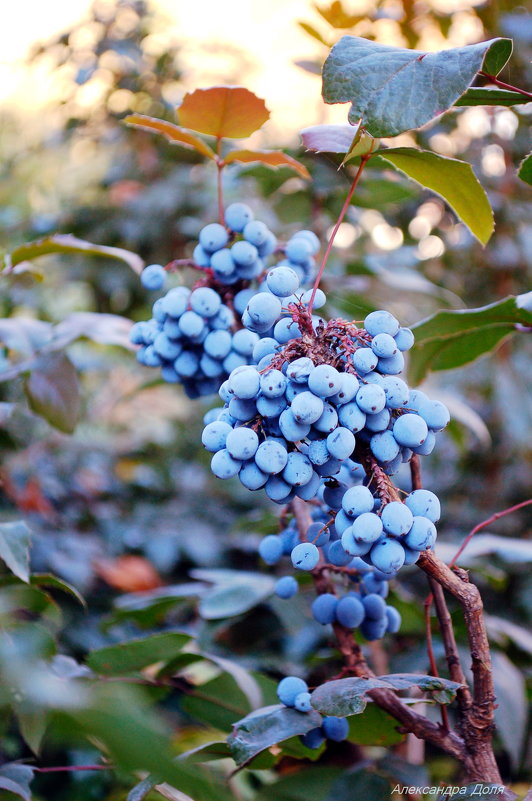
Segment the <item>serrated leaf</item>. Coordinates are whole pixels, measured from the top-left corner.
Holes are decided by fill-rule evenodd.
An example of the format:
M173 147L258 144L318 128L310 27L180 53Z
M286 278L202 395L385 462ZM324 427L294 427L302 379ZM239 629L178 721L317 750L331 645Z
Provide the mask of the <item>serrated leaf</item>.
M532 185L532 152L521 162L519 168L518 173L518 177L527 184Z
M36 366L31 372L25 383L25 391L30 408L53 426L65 433L73 433L81 413L81 400L79 382L76 369L66 354L62 353L49 353L39 358Z
M236 162L247 163L261 163L271 168L287 167L297 172L303 178L310 179L310 174L304 165L291 156L280 151L233 150L227 154L224 159L225 164Z
M124 121L128 126L150 132L161 133L171 143L195 150L210 159L215 159L215 154L208 144L196 136L172 123L167 121L140 114L133 114L126 117Z
M472 45L431 53L384 45L358 37L344 36L333 47L323 67L323 98L326 103L351 103L348 119L355 124L360 118L366 130L374 137L387 137L418 128L448 110L466 90L477 72L481 69L485 57L495 46L499 63L503 49L499 43L507 40L496 39Z
M318 41L322 44L329 46L329 44L319 31L311 25L303 21L298 21L297 23L299 27L309 35Z
M145 262L136 254L122 248L99 245L80 239L70 234L57 234L19 246L11 252L9 260L10 266L13 267L25 261L31 260L47 254L58 254L77 253L117 259L123 261L139 275L142 271Z
M245 138L257 130L268 120L270 115L263 100L245 88L236 86L217 86L204 89L198 89L191 93L187 93L177 111L179 122L185 127L201 133L221 138Z
M227 741L234 759L239 766L246 764L256 755L267 748L297 735L301 735L321 725L321 716L315 711L308 713L301 713L296 710L282 706L273 706L257 710L234 724L233 730Z
M31 540L31 533L28 527L24 521L17 521L0 523L0 557L14 574L24 582L29 582L29 548Z
M516 105L529 103L531 100L521 93L497 88L477 87L470 87L454 104L455 107L472 106L501 106L510 107Z
M416 339L415 345L410 352L409 369L411 380L414 384L418 383L431 371L450 369L464 365L491 351L507 337L518 330L519 326L532 327L532 311L527 308L529 295L532 299L532 292L525 295L511 296L490 305L476 309L464 310L443 310L412 326Z
M427 151L404 147L402 148L390 148L379 151L379 156L420 185L433 191L445 200L459 218L482 244L486 244L494 229L493 213L489 201L485 192L468 163Z
M368 702L367 693L374 689L386 689L401 690L418 687L424 691L438 694L437 700L441 703L447 703L451 701L460 685L454 682L436 677L414 674L392 674L379 677L366 679L353 677L330 681L318 687L311 695L312 707L324 715L341 716L357 715L364 711Z
M162 634L157 634L102 648L91 652L87 658L87 665L96 672L105 675L119 675L138 671L145 667L161 661L169 661L191 641L190 635L179 632L170 632Z

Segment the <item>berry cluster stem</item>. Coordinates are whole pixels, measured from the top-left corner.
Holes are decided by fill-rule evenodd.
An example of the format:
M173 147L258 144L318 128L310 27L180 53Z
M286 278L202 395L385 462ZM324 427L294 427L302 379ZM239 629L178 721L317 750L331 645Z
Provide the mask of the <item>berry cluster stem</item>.
M364 168L371 156L371 151L362 156L359 166L352 183L330 237L324 254L314 283L310 300L308 307L309 314L312 314L313 307L316 293L322 278L336 235L348 209Z

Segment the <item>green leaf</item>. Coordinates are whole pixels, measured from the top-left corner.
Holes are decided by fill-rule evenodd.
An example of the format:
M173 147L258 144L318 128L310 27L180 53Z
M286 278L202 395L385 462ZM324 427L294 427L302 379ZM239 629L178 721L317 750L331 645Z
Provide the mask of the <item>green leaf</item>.
M85 609L87 608L87 604L83 596L79 593L77 589L65 581L51 574L47 574L33 573L30 578L30 584L34 586L48 588L56 589L71 596Z
M468 310L443 310L412 326L416 337L416 342L410 353L410 376L413 383L417 384L432 370L436 371L455 368L471 362L492 350L507 337L519 330L519 326L532 327L532 310L530 306L532 292L525 295L511 296L484 307Z
M121 675L138 671L148 666L161 661L169 661L191 641L190 635L179 632L170 632L162 634L157 634L106 647L93 651L88 655L87 663L95 672L106 675Z
M358 715L365 710L368 699L366 695L370 690L383 688L387 689L402 690L417 687L424 691L438 694L437 702L446 703L451 701L460 685L448 680L430 676L413 674L392 674L369 679L354 677L330 681L318 687L312 694L311 701L313 708L325 715L340 716Z
M301 713L296 710L282 706L271 706L253 712L241 720L234 724L233 730L227 741L230 747L234 759L239 766L244 765L260 752L278 743L297 735L301 735L321 725L321 717L317 712Z
M214 151L202 140L196 136L172 123L167 121L140 114L134 114L128 116L123 120L128 126L150 132L161 133L170 143L193 149L212 160L216 158Z
M121 248L99 245L77 238L69 234L56 234L51 236L24 244L13 250L6 260L6 269L9 270L22 262L31 260L47 254L56 254L77 253L117 259L123 261L139 275L142 271L145 262L137 255Z
M504 67L508 61L512 53L513 47L512 39L499 38L494 40L487 52L484 59L483 65L483 71L492 76L496 76Z
M405 739L405 735L399 732L397 720L373 703L368 703L364 711L350 719L349 741L356 744L362 745L386 747L398 744Z
M189 690L187 695L182 700L181 704L184 711L193 719L223 732L230 729L235 720L251 712L252 708L247 697L229 674L225 673L199 686Z
M459 218L482 244L486 244L494 229L493 213L487 196L469 164L458 160L427 151L404 147L379 150L379 156L420 185L429 189L443 198L455 212Z
M389 782L383 777L372 772L360 770L358 771L346 773L337 779L325 801L351 801L354 799L365 799L373 801L390 801L391 793L391 788Z
M310 767L306 766L301 770L283 775L274 783L263 786L255 801L325 801L328 797L334 782L342 776L342 768L320 765ZM370 796L352 796L350 801L374 801Z
M504 48L499 44L508 40L496 39L472 45L431 53L384 45L358 37L344 36L333 47L323 67L323 97L326 103L351 103L348 119L355 124L361 119L366 130L374 137L387 137L418 128L448 110L466 90L476 74L481 68L486 54L496 47L497 63L501 61Z
M523 181L532 186L532 153L525 157L520 164L518 172L518 177Z
M228 758L232 759L232 753L227 743L223 741L207 743L180 755L180 759L185 759L189 762L206 762L215 761Z
M127 772L146 771L158 777L157 782L164 781L198 801L231 801L231 796L216 777L210 774L206 768L175 761L170 748L171 734L162 724L160 715L155 715L146 703L145 696L132 687L118 686L114 683L92 685L90 703L56 716L56 731L60 731L67 744L81 732L91 740L96 739L102 748L109 756L114 765Z
M272 594L275 582L272 577L249 572L228 570L192 570L190 575L201 580L212 581L216 582L215 587L207 591L200 600L199 609L200 615L207 620L216 620L243 614L266 599Z
M498 88L476 87L471 87L454 103L455 107L486 105L491 106L502 106L509 107L520 104L525 104L530 102L530 98L518 92L506 90Z
M45 733L48 724L46 712L40 709L31 710L14 705L14 711L18 724L21 736L34 754L39 754L41 743Z
M62 353L50 353L40 357L35 367L31 372L25 383L25 391L30 408L54 427L65 433L73 433L81 414L81 400L79 383L76 369L66 354Z
M14 574L24 582L29 582L29 548L31 540L31 533L28 527L24 521L9 522L0 523L0 557Z

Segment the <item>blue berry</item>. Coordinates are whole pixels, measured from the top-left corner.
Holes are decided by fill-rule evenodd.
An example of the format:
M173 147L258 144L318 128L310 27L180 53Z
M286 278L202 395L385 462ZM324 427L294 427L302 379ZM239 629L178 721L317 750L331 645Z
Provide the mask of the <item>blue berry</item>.
M338 603L336 596L331 593L324 593L317 596L314 600L311 606L312 615L317 622L323 625L331 624L335 621L336 615L336 610Z
M277 688L277 694L280 701L287 706L292 707L294 706L296 697L301 693L308 692L308 687L305 681L295 676L287 676L281 680Z
M291 558L293 566L301 570L309 571L315 568L319 561L319 549L312 543L303 542L296 545L291 554Z
M336 620L342 625L347 628L353 629L358 627L364 619L365 613L363 602L356 597L351 595L347 595L340 599L336 608Z
M283 554L283 546L281 538L276 535L268 535L262 539L259 545L259 554L264 561L269 565L275 565L280 559Z
M349 731L349 724L346 718L340 717L333 717L327 716L323 718L322 729L327 739L337 742L340 742L348 738Z
M237 202L229 205L225 211L225 222L228 228L235 232L239 233L243 232L247 224L253 220L254 216L252 210L245 204Z
M166 272L163 266L159 264L151 264L144 268L141 274L141 282L143 287L151 291L158 291L163 287L166 280Z
M226 229L218 223L210 223L201 230L199 236L199 242L205 252L212 253L224 247L227 243L229 238Z
M288 599L297 594L298 590L298 581L292 576L287 575L280 578L276 581L274 592L279 598Z

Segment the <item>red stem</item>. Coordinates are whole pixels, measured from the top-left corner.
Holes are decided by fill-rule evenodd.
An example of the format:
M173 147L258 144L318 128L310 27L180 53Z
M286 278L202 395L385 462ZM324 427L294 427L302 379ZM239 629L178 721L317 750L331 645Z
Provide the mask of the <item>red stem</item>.
M520 88L510 84L500 81L497 77L483 71L480 71L479 74L488 79L493 83L501 88L518 93L524 96L532 99L532 93Z
M217 189L218 209L219 223L224 226L224 211L223 188L222 174L225 164L221 156L221 140L220 136L217 140L216 152L217 156L216 162L217 170Z
M309 315L312 314L313 307L316 293L320 283L337 233L347 211L363 170L367 162L371 156L371 152L362 156L360 163L336 223L331 234L314 283L308 309Z
M495 513L487 519L475 526L466 537L457 552L449 563L449 567L453 567L456 563L457 560L475 534L500 518L529 505L532 504L532 499L525 501L499 512Z

